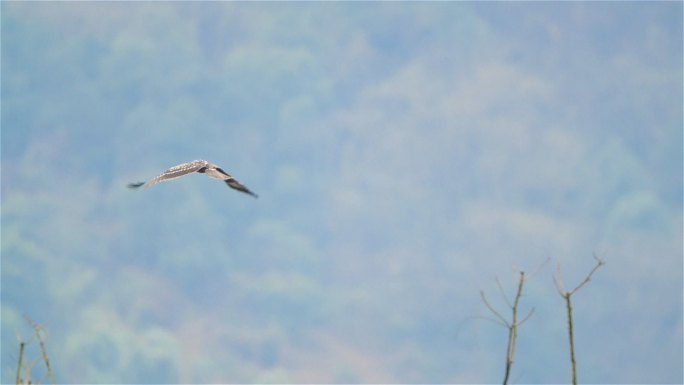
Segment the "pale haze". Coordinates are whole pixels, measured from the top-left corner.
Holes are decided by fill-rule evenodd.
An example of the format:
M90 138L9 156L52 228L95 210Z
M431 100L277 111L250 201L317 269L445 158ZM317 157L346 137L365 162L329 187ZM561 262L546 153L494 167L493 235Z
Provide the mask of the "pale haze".
M1 273L2 325L1 383L14 383L20 339L28 340L27 358L41 357L24 315L46 327L47 350L58 383L131 384L182 383L501 383L508 336L479 298L481 289L505 317L511 314L496 282L512 297L520 270L530 273L520 304L521 314L536 309L520 330L511 380L516 383L569 383L570 371L565 305L553 282L559 264L566 288L578 284L595 265L594 255L607 263L573 297L578 378L583 383L682 383L682 370L682 2L255 2L2 2L2 191ZM193 174L146 189L128 190L128 183L148 180L170 167L197 159L216 163L259 196L258 200L230 189L222 182ZM38 360L35 382L49 382Z

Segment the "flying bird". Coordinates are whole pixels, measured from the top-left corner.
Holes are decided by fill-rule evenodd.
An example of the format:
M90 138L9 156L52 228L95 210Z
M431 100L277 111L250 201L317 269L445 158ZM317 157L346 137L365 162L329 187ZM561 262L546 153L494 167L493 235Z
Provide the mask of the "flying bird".
M231 188L250 195L256 198L259 196L247 188L226 172L216 165L203 160L195 160L168 169L161 174L145 182L129 183L128 188L150 187L162 182L173 180L191 173L196 172L205 174L211 178L222 180Z

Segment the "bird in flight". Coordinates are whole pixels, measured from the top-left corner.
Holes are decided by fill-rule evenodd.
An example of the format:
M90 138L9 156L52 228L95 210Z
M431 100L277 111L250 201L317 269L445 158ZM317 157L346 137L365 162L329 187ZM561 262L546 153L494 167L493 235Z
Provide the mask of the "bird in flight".
M196 172L205 174L211 178L222 180L231 188L250 195L256 198L259 197L226 172L216 165L203 160L195 160L168 169L161 174L145 182L129 183L128 188L150 187L162 182L173 180L191 173Z

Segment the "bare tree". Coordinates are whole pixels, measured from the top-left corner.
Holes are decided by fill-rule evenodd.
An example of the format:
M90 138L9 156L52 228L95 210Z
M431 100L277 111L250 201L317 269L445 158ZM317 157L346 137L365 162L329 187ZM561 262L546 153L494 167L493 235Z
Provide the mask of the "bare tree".
M15 380L16 385L32 383L31 374L32 370L40 359L45 364L47 375L52 385L55 385L56 383L45 344L45 340L47 339L47 332L43 326L32 321L30 317L26 316L24 317L33 330L33 336L27 342L19 339L19 354ZM26 346L32 342L33 338L37 340L40 348L41 358L29 363L25 363L24 361ZM24 377L22 379L22 369L24 373Z
M571 297L576 292L587 283L588 283L595 271L606 263L594 255L594 258L597 263L593 269L589 273L575 288L569 291L566 291L563 284L560 266L559 262L557 266L557 272L554 276L554 281L559 294L565 299L567 312L570 356L571 366L572 384L577 385L577 376L576 363L574 349L574 339L573 322Z
M517 333L518 327L528 320L534 312L534 307L518 322L518 316L519 302L522 295L523 288L526 278L524 271L520 271L516 294L513 303L508 299L498 279L496 281L499 289L505 301L513 313L512 314L510 322L504 317L490 304L485 295L484 291L480 291L481 299L485 305L496 318L486 318L507 328L508 330L508 340L506 354L506 358L505 373L503 381L504 385L508 383L509 378L514 359L517 337Z

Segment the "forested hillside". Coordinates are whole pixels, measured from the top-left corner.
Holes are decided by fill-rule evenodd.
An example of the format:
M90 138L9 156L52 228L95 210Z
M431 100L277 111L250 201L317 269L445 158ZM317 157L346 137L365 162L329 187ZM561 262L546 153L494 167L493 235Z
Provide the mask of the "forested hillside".
M398 3L86 2L2 2L2 266L2 383L14 382L19 337L29 339L24 314L48 330L47 348L58 383L497 383L503 375L506 330L479 317L488 314L478 292L484 289L499 307L506 304L497 293L497 276L506 292L514 292L519 270L532 271L548 258L552 261L527 281L522 306L536 311L519 332L513 380L528 383L564 383L570 380L564 307L551 278L559 262L569 286L591 269L594 253L607 264L574 299L579 379L591 383L675 383L682 380L682 3ZM216 163L259 195L255 200L203 175L191 175L147 189L127 190L126 184L151 178L167 168L196 158Z

